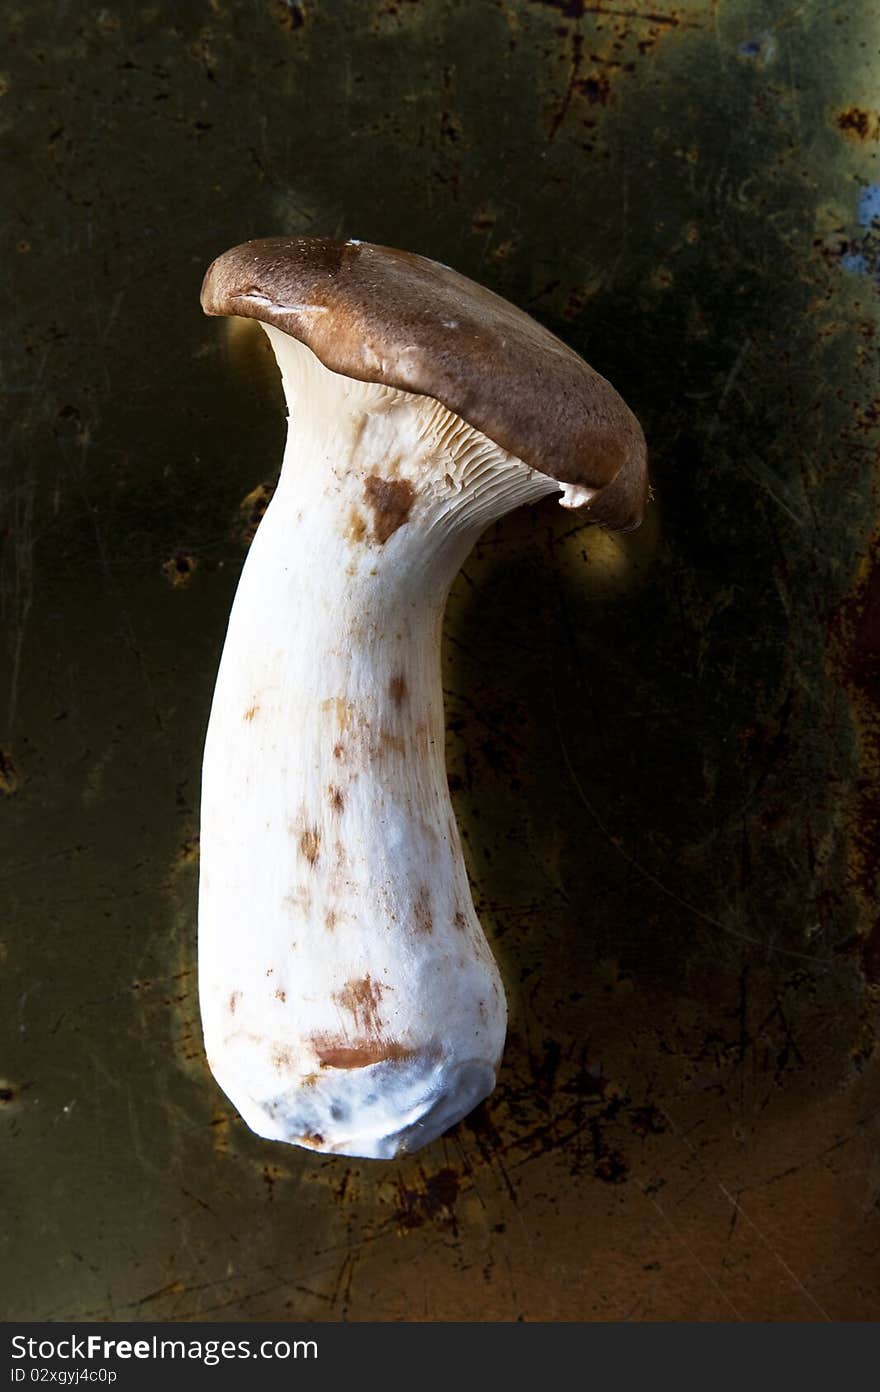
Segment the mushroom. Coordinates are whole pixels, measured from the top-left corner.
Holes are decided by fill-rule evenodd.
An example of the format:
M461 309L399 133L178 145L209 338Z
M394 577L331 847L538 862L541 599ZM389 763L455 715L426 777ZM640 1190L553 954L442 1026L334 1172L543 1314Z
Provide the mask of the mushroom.
M609 528L638 526L648 489L641 427L611 385L527 314L442 264L402 251L355 241L279 237L248 242L215 259L205 278L201 301L206 313L259 319L275 351L289 408L290 427L280 480L248 554L231 612L207 730L202 781L199 922L200 999L206 1050L214 1076L250 1127L261 1136L338 1154L388 1159L426 1144L470 1112L495 1086L506 1030L506 1004L498 970L474 909L446 780L440 657L443 608L452 581L484 527L510 510L550 494Z

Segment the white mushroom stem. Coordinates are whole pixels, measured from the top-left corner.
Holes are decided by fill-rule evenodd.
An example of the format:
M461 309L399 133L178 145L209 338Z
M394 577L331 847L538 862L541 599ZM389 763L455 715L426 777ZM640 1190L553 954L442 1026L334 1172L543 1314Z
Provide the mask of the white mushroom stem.
M210 718L203 768L199 950L201 1007L208 1058L217 1080L252 1129L262 1136L343 1154L388 1158L434 1139L492 1091L503 1046L507 1014L499 975L473 907L446 781L440 657L442 613L450 584L481 530L506 511L560 489L429 398L342 377L323 367L309 349L274 327L264 325L280 362L291 421L281 480L250 549L233 606Z

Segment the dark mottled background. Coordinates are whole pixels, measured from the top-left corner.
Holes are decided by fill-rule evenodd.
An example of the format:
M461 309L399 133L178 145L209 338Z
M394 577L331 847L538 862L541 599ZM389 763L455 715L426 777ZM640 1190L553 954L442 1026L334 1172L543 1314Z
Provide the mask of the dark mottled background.
M876 558L877 286L880 275L880 15L872 4L751 0L240 0L99 6L22 0L0 14L0 125L3 137L3 635L0 679L2 1312L7 1319L839 1320L877 1318L880 1280L877 876L880 845L880 564ZM207 261L236 241L280 231L349 235L411 248L450 263L524 306L612 379L640 415L650 444L657 501L642 532L618 539L585 528L550 502L512 516L488 533L454 588L445 635L450 777L479 909L503 964L513 1014L504 1070L495 1096L441 1142L399 1165L324 1158L250 1135L212 1081L202 1055L193 963L200 752L227 614L253 526L279 463L285 422L275 372L253 332L201 317L197 292Z

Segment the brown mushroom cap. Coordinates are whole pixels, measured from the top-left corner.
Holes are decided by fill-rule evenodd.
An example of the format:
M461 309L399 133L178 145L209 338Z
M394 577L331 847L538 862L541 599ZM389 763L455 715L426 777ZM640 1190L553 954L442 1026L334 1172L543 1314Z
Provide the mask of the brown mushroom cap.
M641 523L648 489L645 440L639 423L614 388L559 339L506 300L442 264L408 252L362 242L298 237L274 237L245 242L217 258L205 273L201 301L206 314L252 317L273 325L306 344L326 367L345 376L433 397L524 463L557 481L597 490L584 511L603 526L628 531Z

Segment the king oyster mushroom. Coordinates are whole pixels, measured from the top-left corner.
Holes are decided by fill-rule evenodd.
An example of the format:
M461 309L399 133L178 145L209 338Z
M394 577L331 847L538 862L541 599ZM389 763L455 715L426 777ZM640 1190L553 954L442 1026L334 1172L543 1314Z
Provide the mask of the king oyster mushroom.
M233 605L207 732L202 781L199 940L200 1000L207 1054L216 1079L251 1128L261 1136L344 1155L389 1158L429 1143L468 1112L494 1088L505 1037L506 1003L498 971L473 906L446 780L440 659L443 607L452 581L483 528L515 507L553 493L607 527L630 529L640 522L647 491L645 445L638 422L610 384L524 312L442 264L403 251L352 241L279 237L248 242L219 257L206 273L201 300L207 314L258 318L276 352L289 409L290 428L280 481L248 554Z

